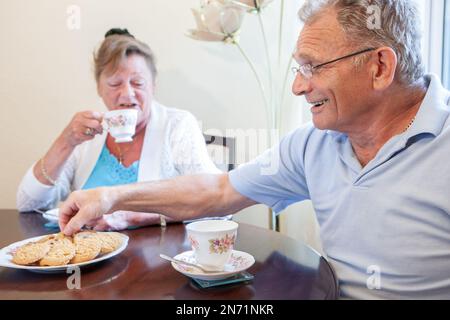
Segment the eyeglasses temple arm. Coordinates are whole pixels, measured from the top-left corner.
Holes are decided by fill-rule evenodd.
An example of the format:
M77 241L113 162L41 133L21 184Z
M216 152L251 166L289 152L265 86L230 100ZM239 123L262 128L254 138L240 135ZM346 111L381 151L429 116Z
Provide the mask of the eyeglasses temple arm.
M314 69L319 68L332 63L345 59L361 54L367 52L372 51L377 49L375 48L369 48L358 52L347 55L343 57L338 58L328 62L315 66L311 67Z

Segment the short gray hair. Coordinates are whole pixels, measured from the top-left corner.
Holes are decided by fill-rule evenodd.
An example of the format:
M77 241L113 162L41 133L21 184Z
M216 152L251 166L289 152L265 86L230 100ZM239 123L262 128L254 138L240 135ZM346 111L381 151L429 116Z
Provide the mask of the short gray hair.
M361 49L372 47L387 46L394 50L398 59L398 64L396 72L397 79L406 85L413 85L424 76L424 66L421 53L421 25L417 5L414 0L306 0L299 12L300 18L306 25L328 9L336 10L338 20L351 45L365 47ZM372 8L376 8L379 13L380 26L376 28L369 28L368 22L373 16Z
M142 56L145 60L151 72L154 81L157 74L157 70L155 64L155 58L153 52L147 44L138 40L133 37L124 35L114 34L106 37L103 41L100 47L94 54L94 73L97 84L99 81L102 73L110 67L112 71L116 71L121 61L132 54L136 54Z

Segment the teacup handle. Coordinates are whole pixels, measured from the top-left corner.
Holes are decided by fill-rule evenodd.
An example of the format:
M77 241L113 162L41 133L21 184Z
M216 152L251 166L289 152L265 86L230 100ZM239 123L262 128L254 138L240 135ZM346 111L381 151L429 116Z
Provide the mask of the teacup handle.
M104 131L108 131L109 129L109 127L105 119L103 118L102 122L101 123L102 127Z

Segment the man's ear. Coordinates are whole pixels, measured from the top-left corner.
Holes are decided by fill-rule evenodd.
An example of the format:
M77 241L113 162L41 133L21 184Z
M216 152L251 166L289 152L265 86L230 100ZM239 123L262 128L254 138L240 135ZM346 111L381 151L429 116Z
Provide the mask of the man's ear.
M383 90L390 86L394 81L396 73L397 65L397 56L393 49L389 47L381 47L376 50L373 54L373 58L369 60L370 66L370 70L372 75L373 87L376 90Z

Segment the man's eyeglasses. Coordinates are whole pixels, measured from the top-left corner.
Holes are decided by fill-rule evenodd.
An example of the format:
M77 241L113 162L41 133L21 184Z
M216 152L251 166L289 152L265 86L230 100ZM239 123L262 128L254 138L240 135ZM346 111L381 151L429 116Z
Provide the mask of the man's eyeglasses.
M375 50L377 49L375 48L369 48L364 50L353 53L327 62L314 66L310 64L305 64L298 67L293 67L292 70L295 76L298 72L299 73L306 79L311 79L313 75L314 71L326 65L328 65L339 61L345 59L358 55Z

